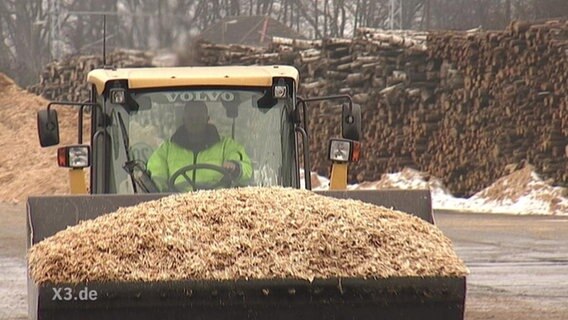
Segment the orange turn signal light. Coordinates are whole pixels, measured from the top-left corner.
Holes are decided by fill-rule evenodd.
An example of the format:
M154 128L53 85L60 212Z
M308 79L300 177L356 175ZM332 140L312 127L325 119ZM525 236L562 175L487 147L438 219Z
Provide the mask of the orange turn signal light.
M358 141L353 141L351 150L352 150L351 158L351 162L357 162L360 160L361 156L361 143Z

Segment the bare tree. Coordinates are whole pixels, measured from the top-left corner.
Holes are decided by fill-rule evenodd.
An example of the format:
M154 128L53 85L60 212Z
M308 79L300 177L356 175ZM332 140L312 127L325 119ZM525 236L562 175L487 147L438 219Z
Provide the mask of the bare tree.
M0 68L7 71L19 83L25 85L35 82L43 64L51 59L49 52L49 41L47 24L49 18L43 7L43 0L27 1L12 1L4 0L0 2L0 29L2 33L3 40L0 48L2 55Z
M79 54L91 53L99 50L103 35L103 17L104 13L116 13L116 0L103 0L96 3L75 0L66 2L65 10L59 13L62 27L61 32L56 38L63 38L69 47L70 53ZM107 14L106 22L109 30L113 30L109 36L116 37L117 17L116 15Z
M308 36L318 38L347 36L359 26L384 28L389 18L390 0L177 0L104 0L96 1L68 0L0 0L0 67L22 84L35 83L42 66L53 58L50 50L58 46L55 40L62 39L66 46L66 52L84 54L99 50L102 39L102 13L107 15L108 45L111 50L115 47L154 49L171 46L195 35L227 16L258 15L270 16ZM532 20L568 16L568 0L402 0L402 24L405 29L467 29L480 26L486 29L502 29L513 19ZM61 7L59 12L53 9L56 3ZM53 29L54 24L62 27Z
M568 16L568 1L564 0L430 0L429 12L432 20L432 27L439 29L467 29L480 26L486 29L501 29L507 26L512 19L530 20L534 20L558 17L564 17Z
M568 16L568 1L564 0L532 0L532 5L534 8L534 16L530 18L538 19L542 19L560 17L564 17Z

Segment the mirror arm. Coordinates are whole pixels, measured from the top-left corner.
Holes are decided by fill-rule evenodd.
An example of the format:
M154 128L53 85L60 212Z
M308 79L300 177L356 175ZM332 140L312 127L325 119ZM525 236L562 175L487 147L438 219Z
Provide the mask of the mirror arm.
M301 101L308 102L315 102L329 100L341 100L345 99L348 100L349 106L351 109L353 104L352 99L353 98L349 95L331 95L329 96L316 97L304 98L297 98Z
M295 129L296 133L300 133L302 137L303 150L304 160L304 171L305 187L308 191L312 189L311 182L311 175L309 151L309 139L306 131L303 127L299 126L298 125Z
M47 111L51 110L52 106L56 105L69 106L78 106L80 107L78 119L78 144L82 144L83 142L83 120L84 108L88 106L93 107L97 107L101 108L99 104L98 103L90 102L82 102L84 103L72 102L63 101L59 102L50 102L47 107Z

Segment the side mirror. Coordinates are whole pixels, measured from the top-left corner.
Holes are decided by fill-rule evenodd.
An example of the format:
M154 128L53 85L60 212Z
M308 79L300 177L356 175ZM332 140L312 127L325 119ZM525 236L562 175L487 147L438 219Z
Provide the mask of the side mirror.
M58 119L56 110L50 109L47 109L38 111L37 116L37 125L40 144L42 147L46 147L56 145L60 143L59 134Z
M149 96L137 96L135 99L132 95L128 94L126 98L127 103L127 107L134 111L146 110L150 110L152 107L152 102Z
M361 109L360 105L356 104L343 104L342 109L342 137L349 140L360 141L362 136L361 125Z
M238 117L238 110L240 102L241 101L223 101L222 104L225 109L226 116L229 118L233 119Z
M275 98L270 90L266 90L265 94L260 98L257 101L256 107L261 109L265 108L267 109L271 108L278 103L278 100Z

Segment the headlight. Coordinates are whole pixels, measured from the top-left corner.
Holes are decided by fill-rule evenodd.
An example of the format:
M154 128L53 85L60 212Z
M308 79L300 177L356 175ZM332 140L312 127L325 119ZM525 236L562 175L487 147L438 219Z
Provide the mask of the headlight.
M328 154L328 158L332 161L337 162L356 162L360 160L361 154L361 143L357 141L346 139L330 139Z
M58 149L58 162L59 166L63 167L78 168L82 168L90 166L90 149L88 145L77 145L73 146L69 146L63 147Z
M349 140L335 139L330 139L329 155L329 159L333 161L342 162L349 162L350 160L351 148L351 144Z

